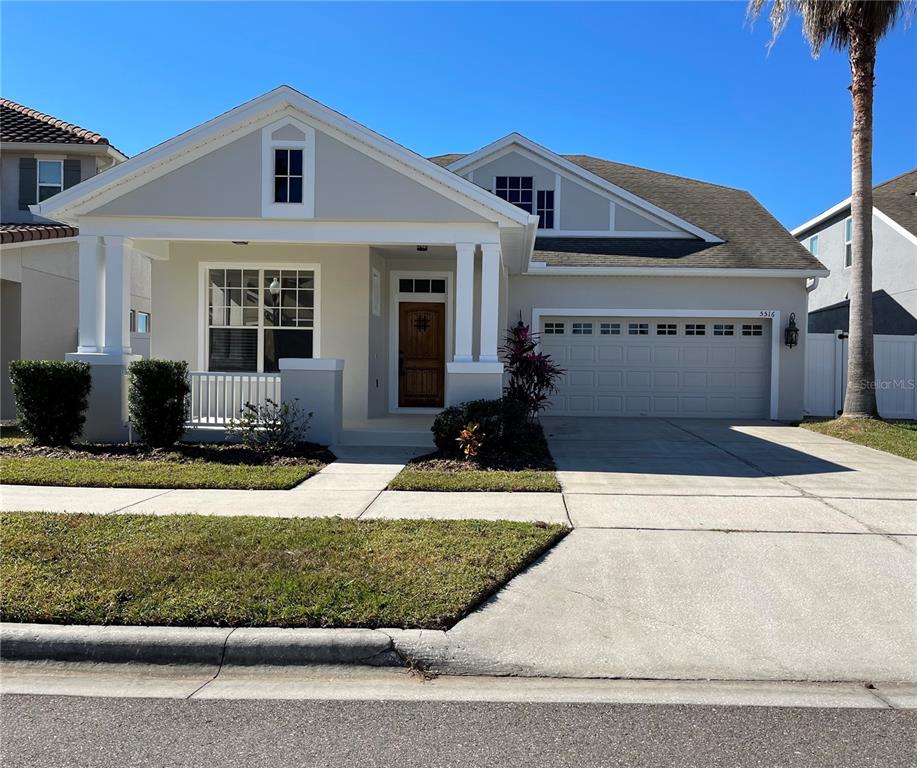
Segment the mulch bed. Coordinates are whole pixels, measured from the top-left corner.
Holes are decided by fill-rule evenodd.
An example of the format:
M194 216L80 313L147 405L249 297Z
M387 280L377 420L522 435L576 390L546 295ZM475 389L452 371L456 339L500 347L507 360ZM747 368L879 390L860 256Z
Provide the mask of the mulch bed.
M294 466L309 462L331 463L336 458L326 447L313 443L302 443L295 449L282 455L254 451L241 444L197 444L183 443L164 449L151 449L141 443L104 444L90 443L54 447L33 445L27 442L11 446L0 447L0 458L96 459L115 462L122 461L159 461L174 464L210 463L231 465Z
M529 433L509 450L503 449L488 452L483 456L467 460L459 456L438 451L414 458L408 465L411 469L425 471L456 472L472 470L485 471L555 470L556 466L548 448L541 426L538 423L531 425Z

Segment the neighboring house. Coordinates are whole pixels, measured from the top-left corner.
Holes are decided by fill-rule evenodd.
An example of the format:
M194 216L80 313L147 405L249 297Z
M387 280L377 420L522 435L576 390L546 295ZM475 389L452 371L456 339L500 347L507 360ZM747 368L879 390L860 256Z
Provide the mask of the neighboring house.
M874 333L880 335L917 335L917 168L874 187L873 232L873 305ZM815 256L830 269L830 277L820 280L809 296L809 312L808 329L810 333L831 333L837 330L849 331L849 296L851 273L851 240L850 197L791 231Z
M18 359L61 359L76 347L78 319L78 263L77 228L32 214L29 208L127 159L102 136L5 99L0 99L0 230L0 274L2 289L0 314L2 365L0 404L0 419L14 419L15 411L8 374L10 361ZM141 351L148 343L150 292L148 262L138 258L134 266L130 321L141 331L134 338L134 346Z
M804 327L795 348L783 343L790 317L806 317L806 281L828 272L747 192L584 156L561 156L515 133L468 155L422 157L284 85L35 206L36 212L80 229L80 328L76 358L93 363L94 387L88 429L94 437L123 435L122 370L134 357L124 313L129 302L125 262L134 253L152 260L153 356L187 361L192 369L192 424L220 426L243 403L278 394L315 412L310 435L318 441L390 439L427 432L431 415L449 403L501 395L503 373L498 350L506 327L522 319L542 335L542 345L567 371L551 413L580 415L799 419L803 414Z

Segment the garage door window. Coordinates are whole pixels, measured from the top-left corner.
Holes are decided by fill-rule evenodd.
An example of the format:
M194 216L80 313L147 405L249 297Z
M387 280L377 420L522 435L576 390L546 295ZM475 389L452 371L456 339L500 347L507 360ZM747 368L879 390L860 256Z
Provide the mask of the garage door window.
M685 334L688 336L702 336L706 335L706 324L687 323L685 327Z
M734 324L714 324L713 329L713 336L734 336Z
M593 324L590 322L574 322L572 325L572 331L573 335L591 335L593 332Z
M621 331L620 323L600 323L600 335L620 335Z
M763 336L763 326L760 324L742 324L742 336Z
M649 323L628 323L628 335L648 335L649 331Z
M565 331L565 324L562 322L545 322L543 333L546 335L562 335Z
M656 326L656 334L660 336L673 336L677 334L677 324L671 323L658 323Z

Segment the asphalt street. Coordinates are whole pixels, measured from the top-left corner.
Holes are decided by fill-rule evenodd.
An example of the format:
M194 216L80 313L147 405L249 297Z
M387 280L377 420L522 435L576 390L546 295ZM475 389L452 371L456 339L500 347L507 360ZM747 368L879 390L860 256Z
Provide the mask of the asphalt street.
M81 768L139 766L256 766L266 768L322 766L366 768L405 765L465 768L469 766L610 768L621 766L820 768L824 766L851 768L914 766L917 740L917 710L648 705L484 703L367 701L193 700L7 695L2 698L2 765L6 768Z

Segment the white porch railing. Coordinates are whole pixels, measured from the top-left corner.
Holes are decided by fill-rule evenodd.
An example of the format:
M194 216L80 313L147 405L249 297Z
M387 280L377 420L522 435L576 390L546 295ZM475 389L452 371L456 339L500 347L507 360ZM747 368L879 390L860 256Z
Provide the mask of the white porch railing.
M190 372L191 394L190 413L188 427L200 427L205 426L218 427L225 426L233 419L238 419L246 403L251 403L261 409L269 399L277 403L281 403L281 374L255 373Z

